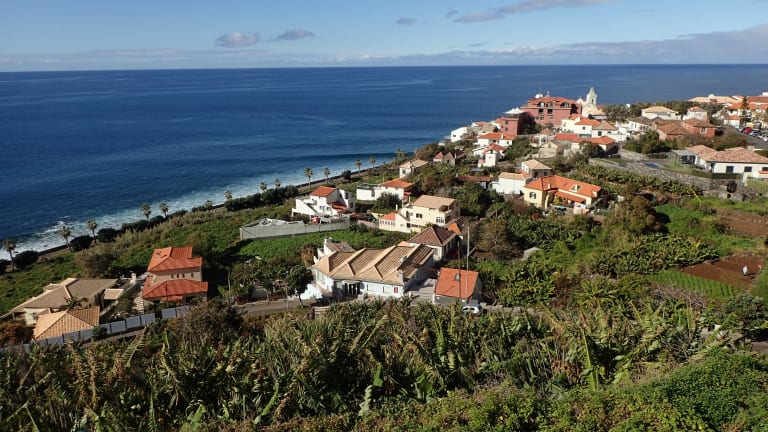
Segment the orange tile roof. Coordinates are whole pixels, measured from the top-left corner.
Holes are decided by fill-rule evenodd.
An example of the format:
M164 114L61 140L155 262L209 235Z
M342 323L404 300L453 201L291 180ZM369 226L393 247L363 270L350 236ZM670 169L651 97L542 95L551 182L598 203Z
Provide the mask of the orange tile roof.
M60 336L66 333L90 329L99 324L99 314L100 308L97 306L88 308L74 309L53 313L39 315L37 321L34 331L33 336L36 340Z
M147 279L142 294L142 298L149 300L156 300L177 301L182 300L184 296L206 294L208 290L208 282L200 281L196 281L185 279L173 279L164 281L154 285L150 285L150 279Z
M379 219L382 220L387 220L392 221L396 220L396 212L392 212L388 214L380 217Z
M185 246L183 247L171 247L155 249L151 258L147 271L150 272L187 269L194 268L198 268L202 267L202 257L192 258L192 246Z
M562 190L572 194L584 197L594 198L597 197L602 188L599 186L566 178L558 175L551 175L553 176L540 177L535 179L524 186L524 188L542 191L558 190ZM579 191L574 191L570 190L575 186L578 186Z
M483 152L484 154L490 151L504 152L507 148L503 146L496 144L491 144L485 148Z
M575 123L575 125L587 125L596 126L601 124L601 122L599 121L587 118L582 118L581 120Z
M440 271L435 288L435 294L448 297L461 298L466 298L471 297L478 280L479 272L447 268L443 267Z
M606 145L615 144L615 140L607 136L600 136L602 137L597 137L589 139L589 142L599 145Z
M555 140L569 141L574 142L578 142L580 141L580 137L575 133L557 133L555 136Z
M321 186L316 189L309 195L313 196L322 197L326 197L335 191L336 191L336 188L332 187L325 186Z
M391 180L381 183L381 186L392 188L403 189L407 189L413 186L414 184L415 183L408 182L398 178L396 179Z
M456 201L455 199L435 196L429 195L422 195L412 203L412 206L425 207L425 208L438 209L443 206L451 207Z
M684 121L684 122L690 125L696 127L713 128L716 126L707 121L696 118L690 118L685 120Z

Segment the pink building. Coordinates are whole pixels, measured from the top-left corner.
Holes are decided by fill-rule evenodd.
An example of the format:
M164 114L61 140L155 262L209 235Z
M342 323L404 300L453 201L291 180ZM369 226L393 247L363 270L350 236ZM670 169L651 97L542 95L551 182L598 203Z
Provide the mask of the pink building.
M581 114L581 108L577 101L565 98L538 95L538 97L529 100L527 105L523 106L522 110L528 112L534 119L537 124L544 125L561 125L563 119L566 119L573 114Z

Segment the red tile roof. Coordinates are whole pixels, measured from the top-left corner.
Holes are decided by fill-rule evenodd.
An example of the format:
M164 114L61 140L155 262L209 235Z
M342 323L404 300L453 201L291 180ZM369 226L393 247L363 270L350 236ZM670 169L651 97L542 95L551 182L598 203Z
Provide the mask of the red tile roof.
M470 298L478 280L478 272L448 268L441 268L435 288L435 295L458 298Z
M525 185L525 188L542 191L557 190L561 190L568 193L580 196L593 198L597 197L602 188L595 185L566 178L558 175L542 177L537 178ZM573 191L574 186L578 187L578 191Z
M600 136L602 137L597 137L589 139L589 142L599 145L608 145L615 144L615 140L607 136Z
M601 122L599 121L587 118L582 118L581 120L575 123L575 125L587 125L596 126L601 124Z
M392 212L388 214L380 217L379 219L382 220L387 220L392 221L396 220L396 212Z
M309 195L313 196L322 197L326 197L332 193L337 189L333 187L324 186L320 186Z
M580 142L580 137L575 133L557 133L555 136L555 140L569 141L574 142Z
M413 186L414 184L410 182L408 182L398 178L381 183L381 186L392 188L403 189L407 189Z
M142 298L148 300L181 301L185 296L206 294L208 290L208 282L200 281L196 281L185 279L173 279L164 281L154 285L150 285L150 279L147 279L142 294Z
M186 246L182 247L174 247L160 248L155 250L151 258L147 271L151 272L197 268L202 267L202 257L192 257L192 246Z

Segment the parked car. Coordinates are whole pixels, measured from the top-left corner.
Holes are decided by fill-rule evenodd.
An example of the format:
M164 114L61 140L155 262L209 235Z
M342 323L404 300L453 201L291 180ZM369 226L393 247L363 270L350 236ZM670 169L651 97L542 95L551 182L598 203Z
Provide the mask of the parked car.
M482 307L479 305L466 305L462 307L462 312L466 313L470 313L473 315L481 315L483 311Z
M750 134L752 132L752 128L748 127L746 127L741 130L744 134Z

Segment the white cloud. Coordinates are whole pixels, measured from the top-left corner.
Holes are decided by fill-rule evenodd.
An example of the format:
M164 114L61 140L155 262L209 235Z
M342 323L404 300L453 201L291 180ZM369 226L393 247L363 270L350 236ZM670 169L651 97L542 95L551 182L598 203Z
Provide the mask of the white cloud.
M557 8L578 8L607 3L615 2L621 0L526 0L511 5L503 6L484 12L472 12L464 15L454 20L456 22L469 23L501 19L505 18L508 15L527 13L542 10Z
M250 46L256 44L261 39L257 33L246 33L235 32L219 36L215 41L215 45L228 48L240 48Z
M316 35L312 32L307 30L299 29L294 29L292 30L288 30L282 34L271 40L274 41L294 41L312 37Z
M395 23L401 26L409 26L414 25L417 21L416 19L412 18L405 17L401 17L396 20Z

